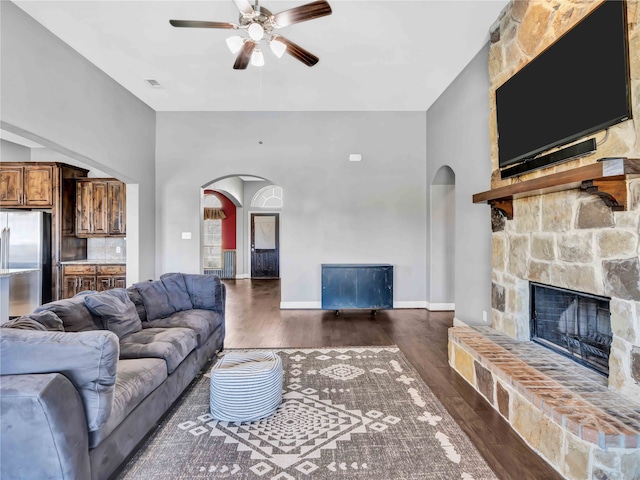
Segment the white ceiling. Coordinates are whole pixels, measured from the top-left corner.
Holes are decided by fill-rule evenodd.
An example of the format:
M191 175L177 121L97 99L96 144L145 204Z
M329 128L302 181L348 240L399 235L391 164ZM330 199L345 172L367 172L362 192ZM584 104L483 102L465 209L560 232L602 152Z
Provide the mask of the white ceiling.
M232 0L131 0L125 1L103 0L60 1L56 0L17 0L17 5L144 102L157 111L425 111L488 40L488 30L508 0L427 0L417 1L372 0L364 1L330 0L332 15L280 29L279 33L320 57L320 63L310 68L287 55L278 60L266 47L264 67L237 71L232 69L235 57L226 47L225 38L238 33L231 30L176 28L169 25L168 19L178 19L238 22L238 11ZM263 0L260 4L274 13L312 1ZM145 82L149 78L157 80L164 88L155 90Z

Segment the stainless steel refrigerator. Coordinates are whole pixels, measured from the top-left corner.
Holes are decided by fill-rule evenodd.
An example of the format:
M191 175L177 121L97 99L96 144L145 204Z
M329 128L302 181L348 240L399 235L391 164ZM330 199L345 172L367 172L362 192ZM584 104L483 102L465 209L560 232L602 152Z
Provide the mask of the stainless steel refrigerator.
M52 293L51 213L38 211L0 210L0 269L10 274L9 289L9 318L23 315L32 312L37 306L51 301ZM22 272L30 269L37 269L30 272Z

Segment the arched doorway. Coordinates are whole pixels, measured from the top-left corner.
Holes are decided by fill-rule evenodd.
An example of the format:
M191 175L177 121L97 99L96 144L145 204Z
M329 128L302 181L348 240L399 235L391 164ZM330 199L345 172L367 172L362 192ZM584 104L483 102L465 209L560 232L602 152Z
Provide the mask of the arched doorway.
M455 173L449 166L443 166L434 175L430 188L430 273L429 310L454 310L455 306L454 284L455 272Z
M265 178L250 175L238 174L213 180L201 188L201 260L202 273L214 273L224 278L279 278L279 245L283 191L281 187L274 182ZM219 241L220 237L222 245L216 248L215 252L222 255L220 268L208 270L205 265L208 254L213 251L207 243L211 240L211 231L205 223L206 194L212 194L222 201L221 211L227 217L219 221L221 230L212 241ZM263 267L267 264L272 264L275 252L277 270L266 271ZM229 221L229 212L233 213L233 222ZM274 252L268 252L272 246L276 247ZM255 265L261 266L256 273ZM269 261L265 263L265 254ZM209 261L210 266L216 264Z

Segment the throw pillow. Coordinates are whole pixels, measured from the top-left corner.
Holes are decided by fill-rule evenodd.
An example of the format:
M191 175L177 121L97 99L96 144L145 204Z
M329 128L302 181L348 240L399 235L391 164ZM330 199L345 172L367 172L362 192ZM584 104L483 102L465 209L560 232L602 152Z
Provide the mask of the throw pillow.
M171 302L167 291L162 281L158 280L153 281L137 283L133 285L139 292L142 298L147 315L147 320L150 321L162 318L168 317L176 311Z
M101 329L102 325L96 323L93 318L91 313L87 308L82 297L74 297L74 298L59 300L42 305L36 308L34 312L37 313L44 311L51 311L57 315L62 321L64 326L64 331L69 332L81 332Z
M64 331L63 322L53 311L44 311L43 312L33 313L19 317L4 323L1 327L46 331Z
M169 295L170 302L176 311L192 310L193 307L182 273L169 273L161 276L160 279L164 285Z
M215 275L182 274L194 309L203 309L219 311L223 308L223 302L221 296L221 282L219 277Z
M147 322L147 315L142 298L139 291L135 287L131 286L131 287L127 288L127 292L131 301L133 302L136 307L137 312L142 322Z
M100 318L105 328L111 331L121 338L128 334L142 330L142 325L134 304L129 298L126 289L119 288L84 296L84 302L87 307L92 313Z

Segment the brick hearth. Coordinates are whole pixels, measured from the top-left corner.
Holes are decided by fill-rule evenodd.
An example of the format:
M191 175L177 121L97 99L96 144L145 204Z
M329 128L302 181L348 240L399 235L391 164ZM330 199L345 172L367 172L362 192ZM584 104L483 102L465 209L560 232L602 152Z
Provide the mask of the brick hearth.
M491 404L530 445L561 473L568 478L626 479L640 478L640 404L608 388L605 377L567 358L533 342L519 341L488 327L454 327L449 330L449 363L477 390L488 400Z

